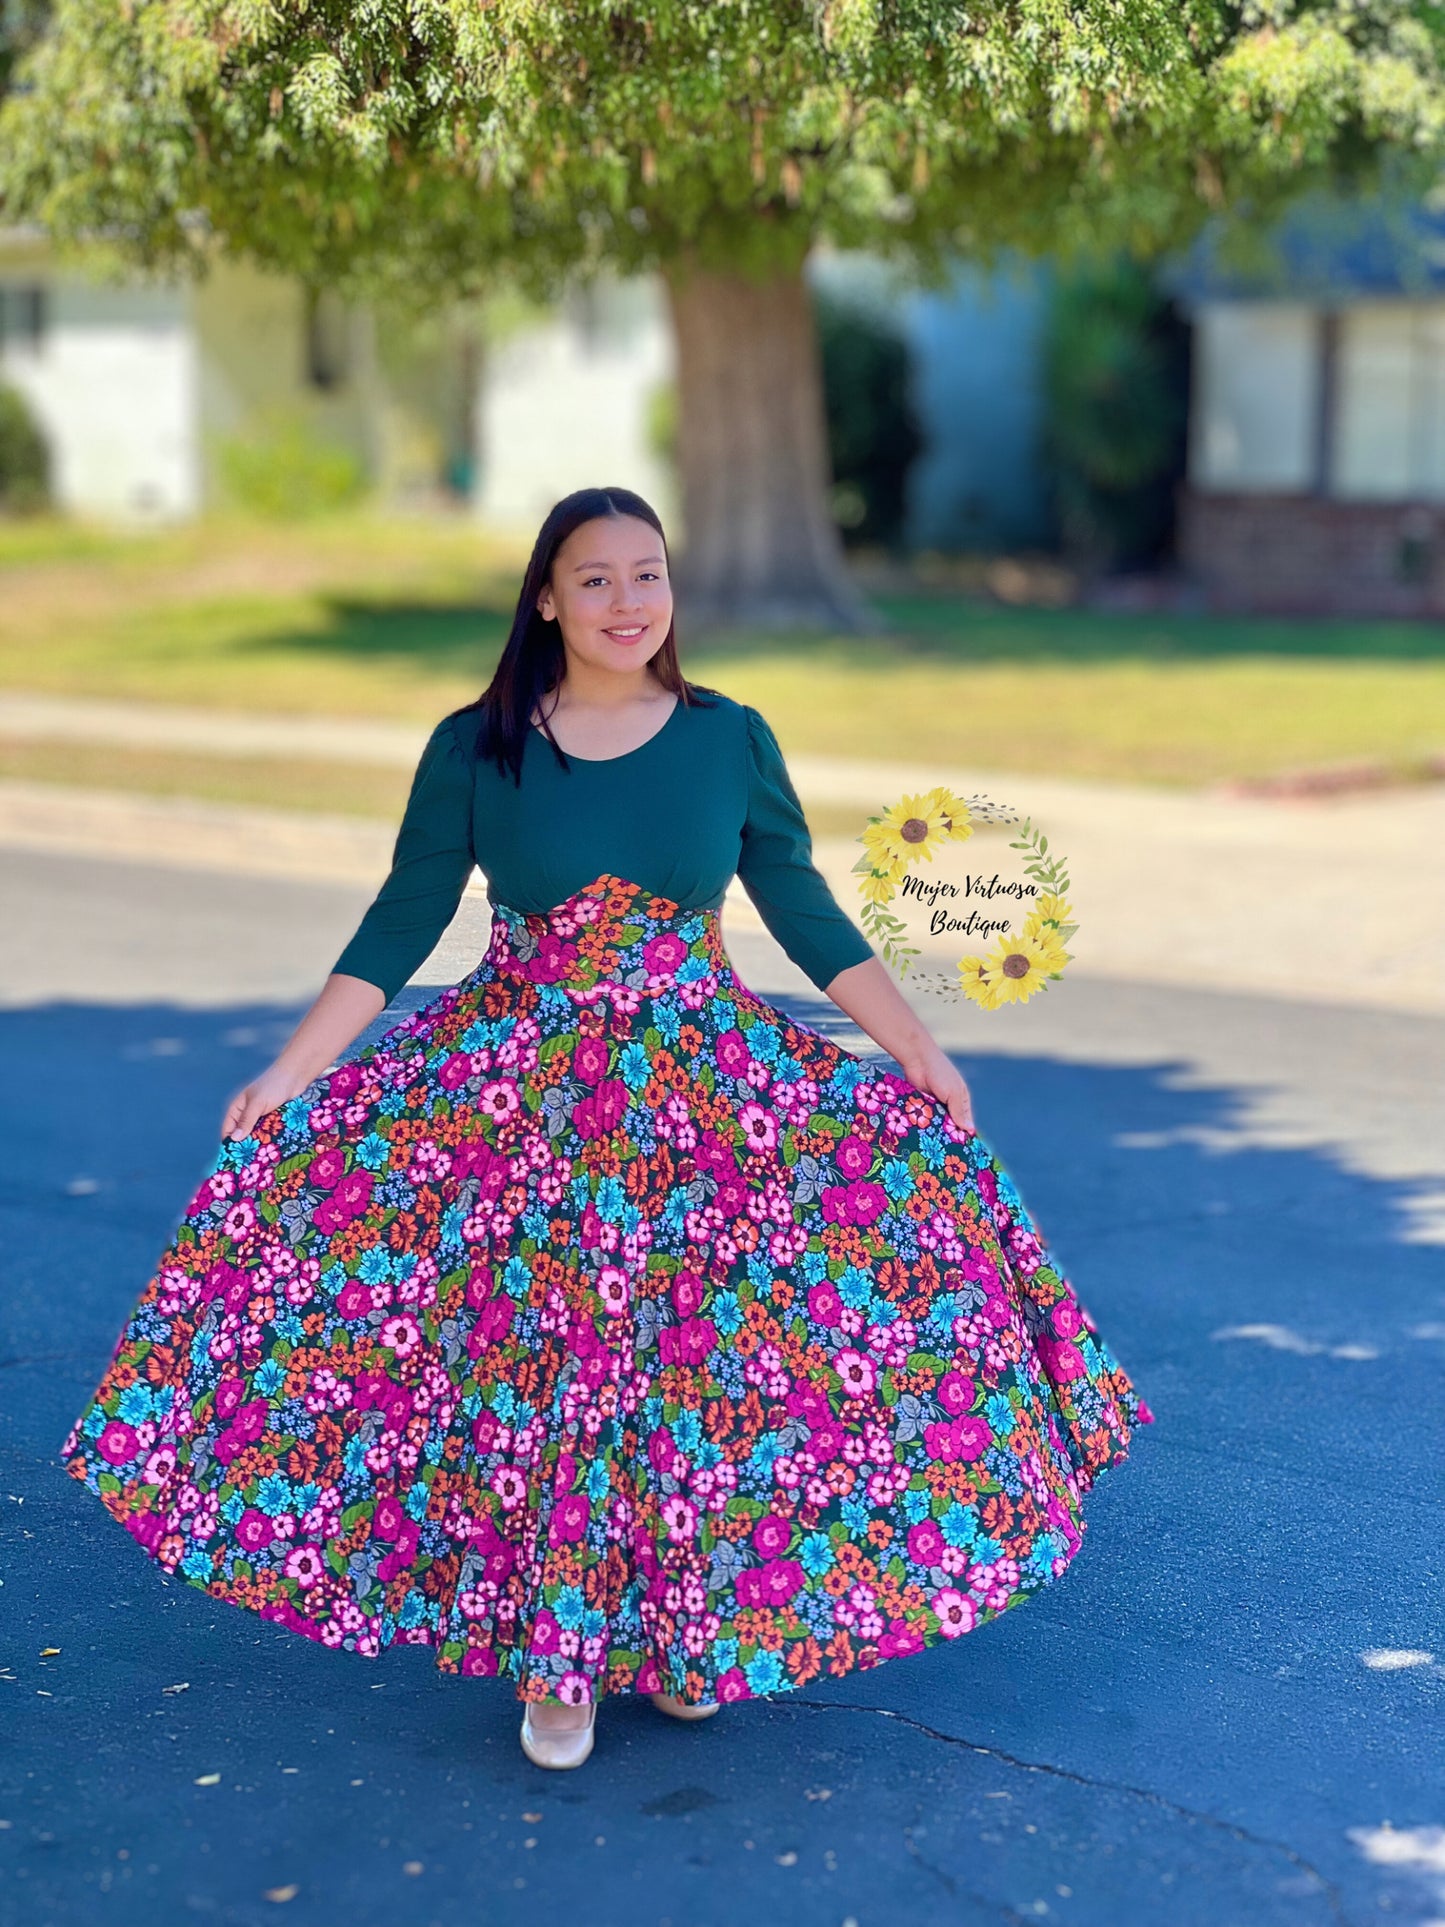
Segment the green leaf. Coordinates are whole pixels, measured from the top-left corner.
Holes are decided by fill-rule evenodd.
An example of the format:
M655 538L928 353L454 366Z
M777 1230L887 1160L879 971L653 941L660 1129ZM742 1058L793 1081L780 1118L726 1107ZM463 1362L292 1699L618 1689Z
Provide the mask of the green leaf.
M727 1502L724 1509L725 1516L731 1518L747 1518L755 1520L763 1516L765 1508L760 1501L735 1494Z

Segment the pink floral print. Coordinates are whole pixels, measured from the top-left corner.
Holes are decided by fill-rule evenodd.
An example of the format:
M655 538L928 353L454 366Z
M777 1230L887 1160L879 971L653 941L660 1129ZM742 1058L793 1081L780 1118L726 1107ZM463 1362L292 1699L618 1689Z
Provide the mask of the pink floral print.
M1040 1591L1080 1550L1083 1496L1153 1415L1093 1325L982 1136L955 1128L941 1104L747 990L726 958L716 911L695 912L605 875L543 918L498 905L487 955L472 974L220 1151L62 1450L69 1468L167 1571L327 1645L373 1657L393 1643L429 1644L444 1673L506 1676L524 1697L580 1703L611 1692L670 1691L693 1703L774 1694L954 1639Z

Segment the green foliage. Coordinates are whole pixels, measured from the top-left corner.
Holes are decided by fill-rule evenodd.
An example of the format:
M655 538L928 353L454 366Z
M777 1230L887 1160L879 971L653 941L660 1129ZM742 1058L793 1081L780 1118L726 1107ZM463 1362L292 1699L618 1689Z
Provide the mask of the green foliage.
M332 513L359 501L366 488L363 464L353 452L325 439L303 414L275 409L261 413L248 434L218 439L216 449L217 464L223 487L232 504L264 519L288 521Z
M1103 246L1141 251L1178 244L1213 210L1246 205L1257 222L1274 202L1342 169L1361 175L1388 148L1433 171L1444 126L1440 10L1408 0L1257 0L1245 9L1211 0L1015 0L1008 6L969 7L940 0L642 0L624 7L595 0L312 0L305 7L253 0L57 0L51 28L23 59L0 121L0 193L7 219L36 218L64 242L109 233L142 265L203 265L206 233L267 265L328 283L391 280L414 299L495 285L503 261L527 292L545 297L572 268L609 262L624 275L686 257L742 272L800 265L817 238L894 257L939 281L954 258Z
M1157 558L1172 534L1175 485L1184 473L1188 398L1188 339L1184 326L1145 268L1123 259L1063 279L1052 292L1043 345L1044 448L1065 549L1085 566L1140 564Z
M14 514L35 514L49 506L49 457L45 440L23 397L11 387L0 384L0 510Z
M909 356L906 342L898 328L866 304L822 292L815 299L834 490L833 510L846 543L897 546L902 536L908 469L924 443L909 392Z

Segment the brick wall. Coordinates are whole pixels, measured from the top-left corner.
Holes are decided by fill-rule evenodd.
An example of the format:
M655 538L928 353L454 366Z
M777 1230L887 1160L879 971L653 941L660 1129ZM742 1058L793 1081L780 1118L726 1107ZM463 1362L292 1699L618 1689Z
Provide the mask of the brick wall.
M1445 616L1445 504L1347 502L1309 495L1209 494L1186 489L1180 499L1179 554L1184 570L1201 586L1210 607L1221 611L1299 614Z

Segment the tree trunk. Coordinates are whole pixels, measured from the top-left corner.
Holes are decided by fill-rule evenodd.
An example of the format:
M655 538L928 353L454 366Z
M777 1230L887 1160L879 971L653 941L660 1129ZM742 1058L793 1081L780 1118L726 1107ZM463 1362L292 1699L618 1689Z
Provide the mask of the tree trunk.
M761 283L738 274L692 269L680 263L665 274L674 325L678 392L678 452L684 542L675 574L679 611L688 626L798 626L865 631L885 627L851 580L829 502L831 482L820 359L810 294L802 270L786 270Z

